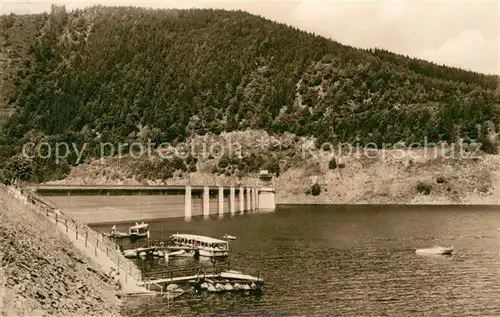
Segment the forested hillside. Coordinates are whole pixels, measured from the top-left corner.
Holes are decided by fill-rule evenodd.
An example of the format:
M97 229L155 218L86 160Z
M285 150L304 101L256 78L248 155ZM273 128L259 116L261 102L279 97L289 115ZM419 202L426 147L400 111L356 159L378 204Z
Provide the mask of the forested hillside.
M438 65L376 49L366 51L345 46L328 39L246 13L217 10L151 10L125 7L117 8L95 7L68 13L63 7L54 7L50 14L31 16L5 16L0 18L2 58L10 61L2 74L3 108L18 109L6 122L1 139L2 161L20 151L22 143L32 140L82 142L113 142L151 139L155 142L180 142L193 135L250 129L277 133L290 132L298 136L314 136L320 142L420 142L426 137L431 141L455 141L458 136L484 139L487 132L500 123L499 98L496 92L499 78ZM50 162L44 161L45 173L57 168Z

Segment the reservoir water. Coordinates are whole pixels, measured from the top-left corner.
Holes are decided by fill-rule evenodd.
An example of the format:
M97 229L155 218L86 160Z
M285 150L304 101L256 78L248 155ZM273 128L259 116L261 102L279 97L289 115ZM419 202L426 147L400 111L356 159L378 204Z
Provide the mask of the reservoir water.
M220 237L226 233L236 236L237 240L230 242L230 259L232 268L251 274L258 270L265 283L262 295L218 294L184 295L173 300L164 298L128 298L124 305L123 314L127 316L385 316L500 316L500 207L476 206L279 206L276 212L225 216L220 219L216 216L209 219L194 218L190 223L178 218L149 221L152 231L152 238L165 238L174 232L191 233ZM454 246L456 252L450 256L424 256L415 254L415 248L431 247L436 244ZM98 230L107 231L110 225L93 226ZM130 224L122 223L119 228L125 228Z

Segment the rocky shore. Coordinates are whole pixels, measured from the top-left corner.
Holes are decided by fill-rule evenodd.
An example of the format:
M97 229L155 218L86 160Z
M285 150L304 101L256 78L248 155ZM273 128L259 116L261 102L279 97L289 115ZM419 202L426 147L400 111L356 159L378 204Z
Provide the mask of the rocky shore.
M393 204L412 205L417 204L440 205L500 205L500 155L484 155L471 159L464 158L458 159L438 157L434 158L427 158L414 149L413 154L414 160L400 160L390 156L391 152L387 152L385 158L361 159L353 157L346 157L342 159L346 167L331 169L327 160L321 161L312 168L292 168L283 173L276 181L277 197L277 202L281 204ZM320 192L315 195L311 191L313 184L319 184Z
M2 280L2 306L0 310L3 316L120 316L120 310L121 300L117 297L118 293L115 283L107 278L92 261L80 253L69 240L56 230L55 226L41 216L22 208L9 208L0 196L0 240Z

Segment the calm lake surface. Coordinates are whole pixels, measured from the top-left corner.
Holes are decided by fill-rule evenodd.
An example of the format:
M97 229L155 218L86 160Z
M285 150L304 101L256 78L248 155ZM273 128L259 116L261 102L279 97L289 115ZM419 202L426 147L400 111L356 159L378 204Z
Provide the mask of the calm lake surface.
M124 305L123 314L129 316L390 316L500 316L500 207L440 206L279 206L276 212L217 217L206 220L197 217L188 223L181 219L151 220L152 238L167 238L169 234L177 232L202 234L219 238L226 233L237 236L237 240L230 242L230 254L231 268L253 275L259 270L265 282L262 295L216 294L187 295L171 300L160 298L129 298ZM453 245L456 253L451 256L423 256L415 254L415 248L430 247L435 244ZM109 225L95 227L106 232ZM120 224L119 229L126 229L129 224Z

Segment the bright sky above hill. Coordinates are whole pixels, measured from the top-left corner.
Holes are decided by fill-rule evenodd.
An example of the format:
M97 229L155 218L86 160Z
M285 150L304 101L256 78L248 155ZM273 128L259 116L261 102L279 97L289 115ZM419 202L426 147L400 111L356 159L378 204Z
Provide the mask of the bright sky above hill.
M440 63L486 73L500 74L500 6L497 0L480 0L458 1L444 0L424 1L387 0L383 1L337 0L299 0L295 1L273 0L221 0L217 1L203 0L137 1L100 0L102 1L68 0L38 1L0 0L0 14L17 13L36 13L49 10L52 3L66 5L67 9L81 8L90 5L127 5L160 8L210 8L239 9L294 26L324 36L331 38L344 44L365 48L378 47Z

